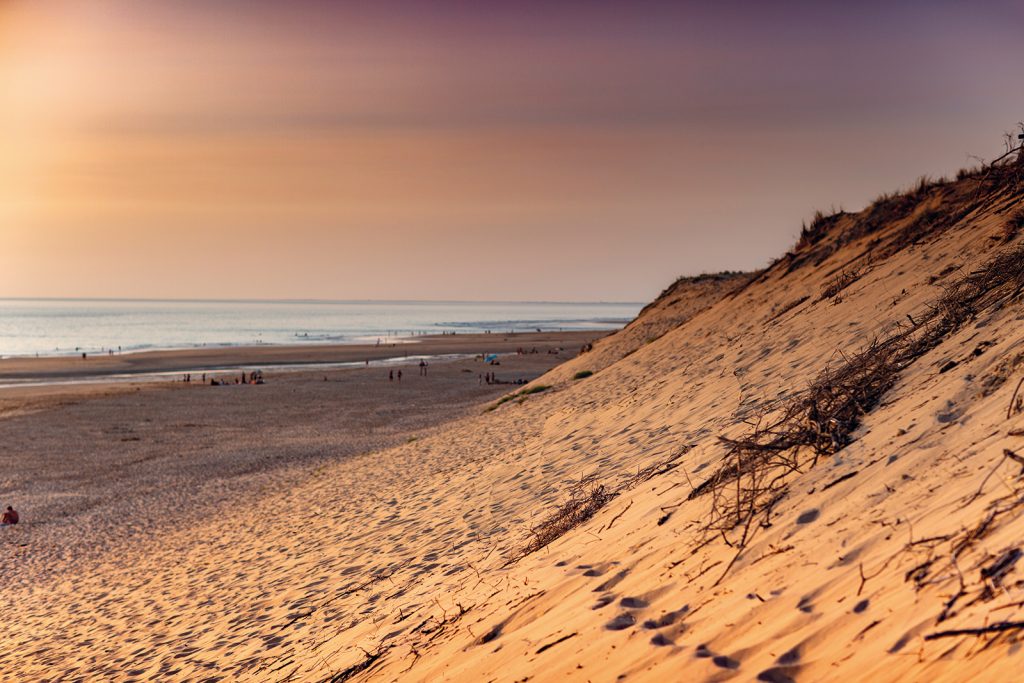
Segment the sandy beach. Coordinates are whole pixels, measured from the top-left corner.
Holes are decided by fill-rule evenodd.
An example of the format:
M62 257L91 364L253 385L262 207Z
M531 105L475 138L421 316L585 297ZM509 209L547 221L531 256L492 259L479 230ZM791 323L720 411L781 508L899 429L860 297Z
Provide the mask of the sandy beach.
M13 361L18 378L70 381L38 386L30 384L0 389L0 484L6 500L19 500L23 523L0 538L6 557L16 559L20 569L13 582L38 587L50 572L82 571L84 562L166 529L187 528L229 506L250 506L262 493L285 491L318 467L419 438L422 433L478 409L481 402L509 392L575 354L583 335L533 334L492 339L441 337L386 349L367 347L218 349L204 352L162 352L99 360L83 369L77 359L59 358ZM240 368L269 362L297 366L292 370L267 372L265 385L234 384L240 370L208 373L229 383L217 387L200 382L202 368ZM139 377L171 370L193 370L194 381L185 384L180 378L133 382L103 382L107 373L130 370ZM497 349L500 364L485 364L480 359L443 360L478 348ZM425 370L415 361L378 362L414 345L418 356L433 353ZM303 364L345 362L369 356L372 364L338 369L299 369ZM493 373L493 384L480 381L482 373ZM537 353L515 354L517 347Z

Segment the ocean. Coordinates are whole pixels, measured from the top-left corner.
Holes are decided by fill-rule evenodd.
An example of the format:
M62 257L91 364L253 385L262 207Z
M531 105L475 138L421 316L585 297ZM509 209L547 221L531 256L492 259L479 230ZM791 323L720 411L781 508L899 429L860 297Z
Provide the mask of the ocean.
M40 299L0 299L0 357L143 351L218 346L363 343L422 334L570 330L618 329L634 317L643 305L638 303L448 302L378 301L215 301Z

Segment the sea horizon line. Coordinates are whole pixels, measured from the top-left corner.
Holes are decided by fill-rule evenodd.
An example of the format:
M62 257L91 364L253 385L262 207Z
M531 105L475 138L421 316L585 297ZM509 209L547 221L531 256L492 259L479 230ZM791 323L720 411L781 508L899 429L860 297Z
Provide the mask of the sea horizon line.
M523 304L546 305L646 305L641 301L625 301L603 300L585 301L563 300L506 300L464 299L332 299L310 298L206 298L91 297L62 297L52 296L34 297L0 296L0 301L60 301L105 302L174 303L227 303L304 304L335 304L339 303L352 304Z

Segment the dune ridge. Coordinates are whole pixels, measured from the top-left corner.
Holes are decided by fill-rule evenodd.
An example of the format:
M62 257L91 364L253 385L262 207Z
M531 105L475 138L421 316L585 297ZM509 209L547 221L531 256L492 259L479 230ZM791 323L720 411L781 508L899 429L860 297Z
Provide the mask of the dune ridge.
M13 646L0 655L0 671L38 680L81 679L520 681L573 680L947 681L1015 679L1024 625L1021 525L1024 502L1024 405L1021 395L1024 271L1024 165L1017 160L881 198L863 211L816 217L793 250L760 273L680 282L627 328L529 385L544 388L447 424L409 443L329 464L289 488L162 538L128 556L110 555L87 573L3 594L4 615L19 615ZM555 535L538 536L571 514Z

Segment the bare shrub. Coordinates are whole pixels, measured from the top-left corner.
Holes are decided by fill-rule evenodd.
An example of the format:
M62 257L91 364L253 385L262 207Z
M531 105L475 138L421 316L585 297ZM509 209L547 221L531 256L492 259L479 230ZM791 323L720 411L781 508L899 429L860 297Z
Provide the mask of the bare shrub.
M557 508L553 513L531 529L531 538L512 561L520 559L547 546L572 529L581 525L587 521L618 494L610 491L602 484L596 483L592 477L587 477L572 486L568 501Z
M555 510L540 523L531 528L531 539L508 560L510 564L547 546L571 530L585 523L609 502L624 492L650 480L655 477L671 472L682 464L682 458L691 449L687 444L667 458L638 469L636 473L613 490L597 482L594 476L586 477L575 483L569 488L569 499Z

